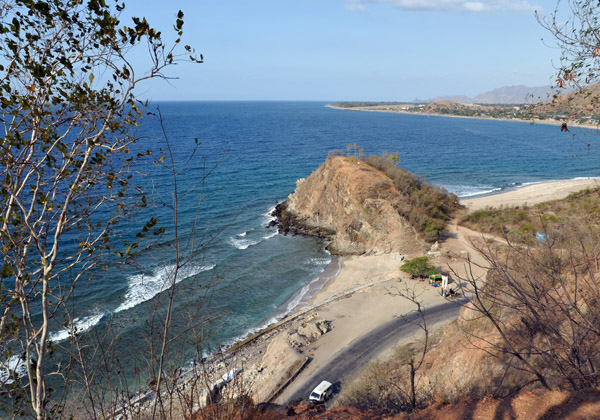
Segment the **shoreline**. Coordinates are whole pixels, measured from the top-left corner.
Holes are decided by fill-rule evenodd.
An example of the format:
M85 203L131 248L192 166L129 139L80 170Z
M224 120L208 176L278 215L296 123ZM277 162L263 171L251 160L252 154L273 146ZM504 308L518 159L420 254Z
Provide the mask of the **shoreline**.
M339 339L325 334L327 345L320 340L308 346L310 352L336 353L335 348L359 337L373 327L380 325L390 317L400 316L409 312L413 309L397 302L388 307L380 301L389 293L389 287L405 286L418 287L429 305L443 302L436 288L424 287L424 282L412 280L398 269L402 261L419 255L402 255L396 252L380 255L369 255L334 257L321 274L315 276L320 280L312 281L306 286L315 285L319 286L311 293L310 288L296 306L281 317L250 334L244 336L226 349L224 354L235 354L240 351L248 350L256 342L273 333L277 335L280 330L294 329L294 324L304 323L306 318L312 315L319 317L324 313L339 312L339 316L348 317L370 318L370 327L362 330L353 323L349 326L347 321L336 321L340 329L347 330L346 335L342 342L332 343ZM514 205L532 204L566 197L571 193L587 188L600 186L600 179L580 179L543 182L525 185L509 191L504 191L484 196L459 200L470 210L503 205L509 202ZM460 260L457 256L464 250L458 239L448 241L441 247L447 255L433 258L437 265L446 268L450 261ZM372 309L363 305L355 305L356 301L364 300L367 295L379 312L387 308L387 316L374 316ZM461 235L474 234L467 229L461 229ZM323 275L330 270L334 271L333 275Z
M434 113L409 112L394 110L367 109L371 107L363 107L347 108L336 106L332 104L328 104L327 106L332 109L348 111L376 112L407 115L430 116L452 118L459 118L481 120L515 122L546 125L561 126L564 121L562 121L551 119L543 119L545 120L533 119L530 120L486 117L469 116ZM600 124L595 125L593 124L568 123L570 127L582 128L596 130L600 130Z
M593 188L600 187L600 178L589 178L587 179L580 179L560 180L535 183L521 186L515 189L490 194L485 196L462 199L459 201L470 211L474 211L483 209L487 207L500 207L498 206L512 207L537 204L542 202L563 199L570 194L589 188Z
M455 235L441 242L435 252L426 245L417 255L402 255L398 253L335 257L317 277L324 273L335 274L310 283L322 283L308 299L308 305L298 305L285 316L257 331L242 337L209 360L204 366L213 382L218 383L223 373L233 369L242 371L241 383L248 385L256 400L284 403L298 390L309 382L319 367L328 363L343 349L375 328L414 310L414 305L398 295L399 290L414 290L427 308L446 302L439 294L439 290L428 285L426 281L414 280L398 269L404 260L421 255L429 255L434 265L447 269L451 266L459 275L463 275L465 256L476 262L481 256L472 253L469 243L470 238L477 237L477 233L462 227ZM513 190L460 201L471 211L489 206L530 204L565 197L570 193L587 188L600 186L600 179L585 179L536 183ZM411 342L416 337L410 337L394 345ZM194 381L192 368L190 372L190 383ZM143 407L147 394L140 399ZM197 401L204 401L205 393ZM391 351L389 347L382 355Z

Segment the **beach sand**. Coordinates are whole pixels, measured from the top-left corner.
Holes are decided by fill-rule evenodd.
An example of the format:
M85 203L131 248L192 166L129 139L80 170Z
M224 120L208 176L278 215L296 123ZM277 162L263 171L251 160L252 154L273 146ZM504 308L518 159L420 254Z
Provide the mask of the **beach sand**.
M489 207L512 207L524 205L531 205L546 201L566 198L571 193L579 191L586 188L594 188L600 186L600 179L577 179L573 180L556 181L529 185L518 189L498 194L477 198L461 200L461 203L466 206L469 211L473 211Z

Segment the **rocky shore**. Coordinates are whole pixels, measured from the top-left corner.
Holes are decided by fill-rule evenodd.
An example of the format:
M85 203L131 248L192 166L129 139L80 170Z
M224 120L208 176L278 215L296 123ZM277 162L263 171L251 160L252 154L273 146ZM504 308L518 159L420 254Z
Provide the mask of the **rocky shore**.
M277 218L276 221L271 222L270 226L277 226L279 233L286 235L289 233L299 234L303 234L328 240L332 240L335 236L336 232L333 229L321 226L315 226L309 223L306 219L301 217L288 209L289 205L287 200L285 202L278 204L271 215Z

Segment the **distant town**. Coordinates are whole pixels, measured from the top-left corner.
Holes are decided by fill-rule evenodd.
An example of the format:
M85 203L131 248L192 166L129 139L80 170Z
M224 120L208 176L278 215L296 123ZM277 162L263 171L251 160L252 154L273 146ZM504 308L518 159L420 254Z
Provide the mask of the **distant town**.
M462 117L528 121L539 121L553 123L561 123L566 122L577 125L596 126L600 125L600 109L592 105L596 102L590 98L600 98L600 85L589 86L585 91L566 91L562 94L546 95L539 95L536 100L531 99L520 103L515 98L526 98L522 93L526 87L519 86L519 95L508 96L506 92L517 87L502 88L497 90L504 92L504 99L516 101L512 103L472 103L478 98L458 97L443 97L421 102L368 102L362 101L333 103L332 107L343 109L367 111L442 115ZM497 91L492 91L480 96L499 100L500 95L492 95ZM528 98L536 98L532 94Z
M600 113L596 110L589 111L583 110L574 113L564 109L552 107L548 105L494 105L464 104L447 101L422 104L416 104L389 102L340 102L331 105L336 108L367 111L388 112L457 116L463 117L531 121L568 121L573 124L592 125L598 125L600 118Z

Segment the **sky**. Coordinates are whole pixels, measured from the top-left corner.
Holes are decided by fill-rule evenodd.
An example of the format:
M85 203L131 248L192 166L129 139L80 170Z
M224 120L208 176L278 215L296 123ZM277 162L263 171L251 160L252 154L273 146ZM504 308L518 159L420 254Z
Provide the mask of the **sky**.
M178 80L146 83L139 91L140 96L152 100L307 100L330 101L404 101L460 94L472 97L498 87L514 85L541 86L553 84L561 52L553 46L552 35L544 30L536 20L534 11L547 16L557 7L553 0L232 0L163 1L131 0L127 2L127 13L146 17L151 24L168 33L180 8L185 13L184 40L204 56L204 64L182 63L168 72Z

